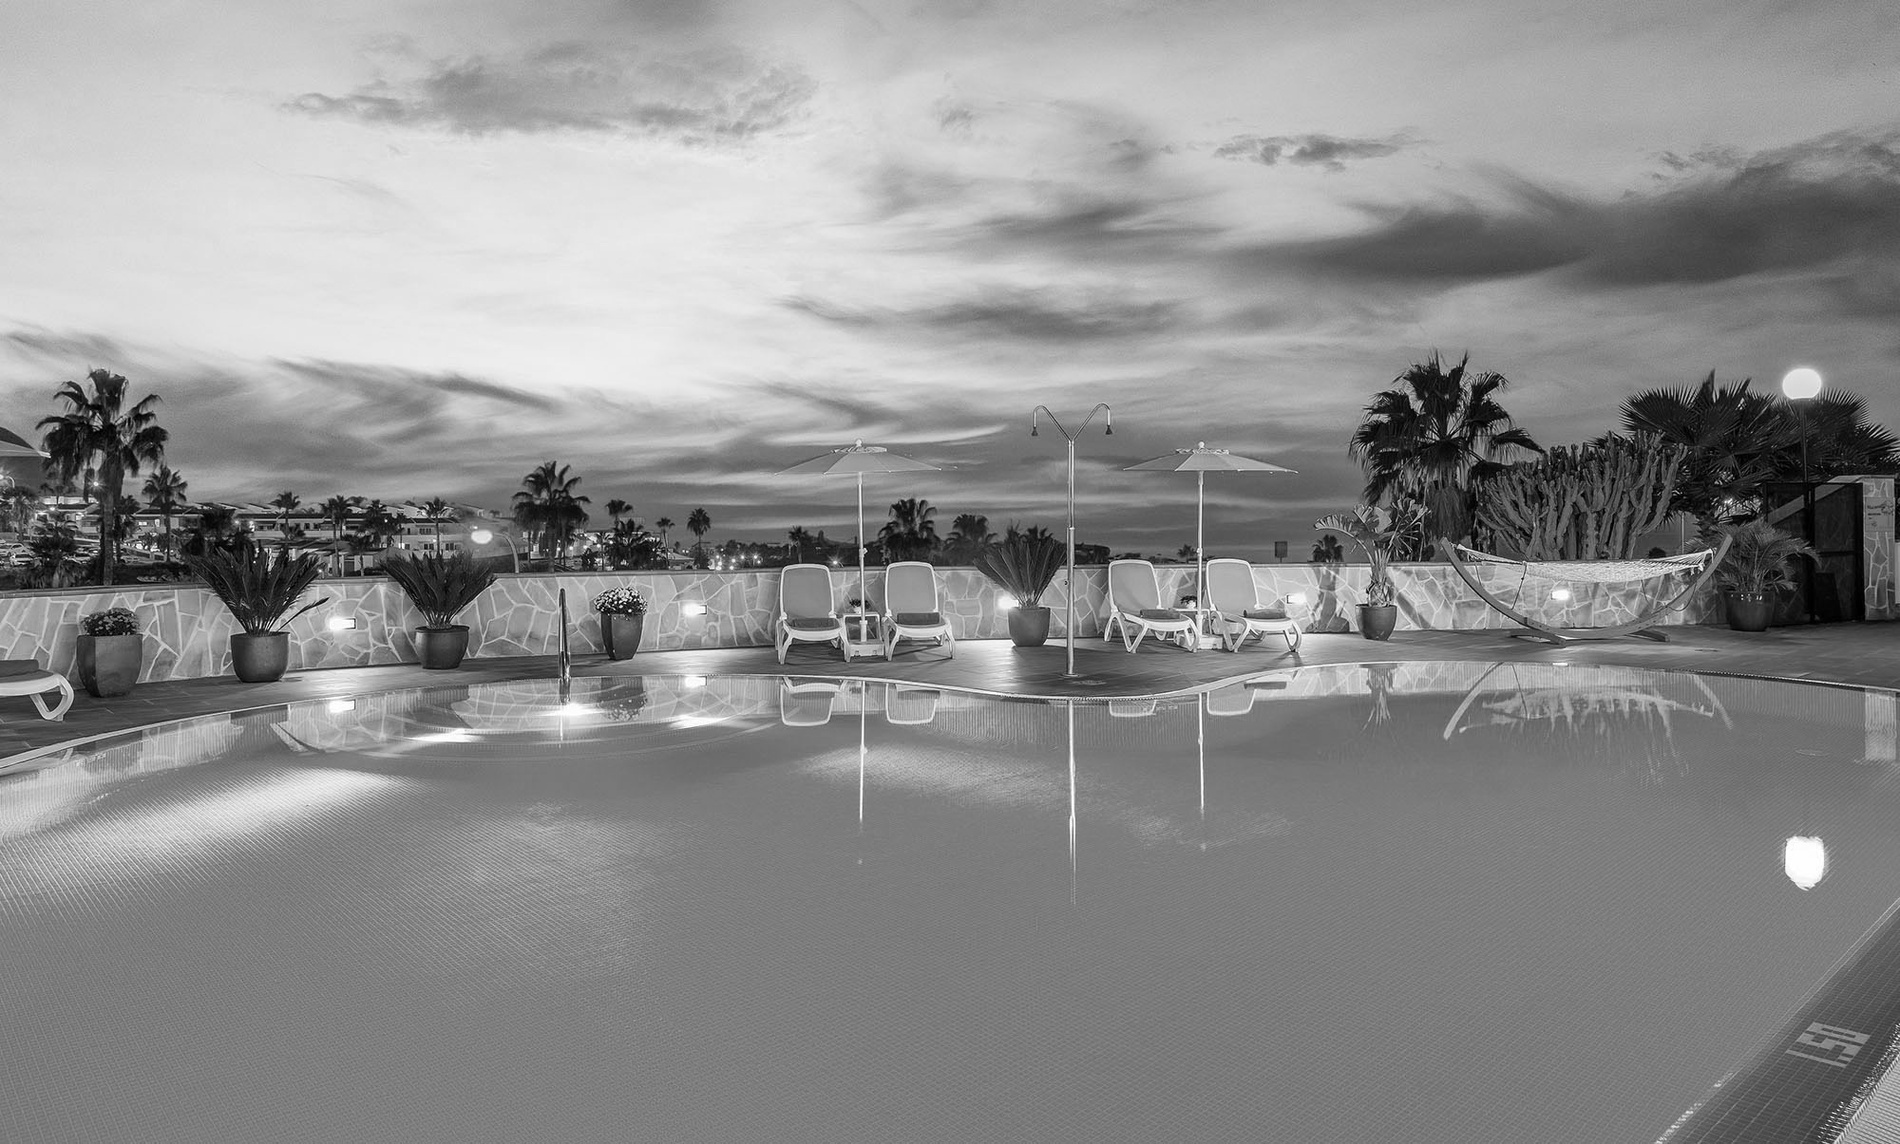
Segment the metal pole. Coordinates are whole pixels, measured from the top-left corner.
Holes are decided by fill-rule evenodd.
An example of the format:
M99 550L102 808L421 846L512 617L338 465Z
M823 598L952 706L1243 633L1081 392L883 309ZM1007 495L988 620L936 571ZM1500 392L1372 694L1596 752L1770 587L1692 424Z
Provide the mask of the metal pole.
M1067 442L1068 515L1067 528L1067 577L1066 633L1067 665L1064 676L1073 678L1076 674L1074 663L1075 637L1074 611L1075 593L1074 567L1075 553L1074 532L1075 510L1075 440L1099 412L1105 414L1105 435L1113 435L1112 411L1106 403L1096 403L1075 433L1069 433L1045 405L1039 405L1032 412L1032 436L1038 435L1039 417L1046 414Z
M1195 602L1197 608L1205 606L1204 577L1204 550L1203 546L1204 494L1205 471L1197 471L1197 518L1196 555L1197 561L1195 587Z

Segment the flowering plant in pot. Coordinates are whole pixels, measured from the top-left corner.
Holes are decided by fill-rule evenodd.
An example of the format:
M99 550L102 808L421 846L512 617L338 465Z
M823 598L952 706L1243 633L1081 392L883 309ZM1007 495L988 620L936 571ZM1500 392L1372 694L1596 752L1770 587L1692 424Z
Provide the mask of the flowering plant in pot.
M1008 617L1009 632L1016 646L1039 646L1047 641L1051 610L1040 604L1040 596L1046 591L1063 559L1063 546L1052 537L1018 534L986 548L976 556L974 563L979 572L1014 599Z
M1789 573L1789 563L1798 556L1817 561L1819 557L1809 545L1761 519L1716 525L1716 532L1731 541L1715 576L1725 592L1728 618L1732 630L1751 632L1766 631L1774 605L1770 595L1791 592L1795 584Z
M414 556L394 552L384 557L381 567L402 590L423 617L423 624L416 629L415 642L422 668L441 671L459 667L466 653L470 628L456 622L457 617L497 580L493 563L462 549L446 554L426 553Z
M142 660L142 639L136 615L129 608L113 607L102 611L82 616L80 621L81 633L77 640L77 671L87 692L94 697L117 697L130 694L137 680Z
M603 645L611 659L620 660L630 658L637 651L642 638L644 617L648 609L648 603L645 597L632 587L618 586L607 590L593 600L594 609L600 614Z
M1345 512L1332 514L1314 523L1315 530L1336 534L1364 551L1369 564L1369 580L1365 603L1360 606L1360 629L1366 639L1388 640L1397 620L1396 594L1389 575L1390 563L1402 549L1422 535L1425 512L1421 505L1412 504L1393 509L1382 506L1359 505Z
M234 674L244 682L269 682L281 678L288 666L288 625L306 612L330 602L328 597L294 607L321 571L321 558L313 553L293 554L286 549L270 549L241 536L231 548L211 547L201 554L186 556L186 562L224 604L243 631L229 637Z

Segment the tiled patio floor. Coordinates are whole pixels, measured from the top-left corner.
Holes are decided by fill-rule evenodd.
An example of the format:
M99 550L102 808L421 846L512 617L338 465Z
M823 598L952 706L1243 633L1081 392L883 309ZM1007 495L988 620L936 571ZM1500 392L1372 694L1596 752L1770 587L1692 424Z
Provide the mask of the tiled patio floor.
M1276 639L1251 643L1238 655L1210 649L1192 653L1150 641L1132 656L1115 643L1090 638L1075 645L1076 677L1066 677L1067 648L1058 641L1037 649L1019 649L1006 640L962 641L952 659L920 645L905 644L894 662L860 658L844 664L833 648L799 644L781 668L771 647L647 652L617 663L597 654L573 661L576 675L647 674L853 676L922 682L1019 695L1108 697L1188 690L1272 669L1303 664L1451 659L1604 664L1807 679L1900 690L1900 623L1827 625L1745 634L1714 627L1672 627L1670 643L1628 639L1557 646L1509 637L1503 632L1402 631L1383 644L1352 634L1309 634L1295 657ZM272 684L243 684L230 677L140 685L131 697L96 700L81 691L63 722L40 720L28 698L0 699L0 765L22 753L165 720L313 699L443 684L450 673L426 671L414 665L300 671ZM458 684L557 674L553 656L469 660L452 675Z

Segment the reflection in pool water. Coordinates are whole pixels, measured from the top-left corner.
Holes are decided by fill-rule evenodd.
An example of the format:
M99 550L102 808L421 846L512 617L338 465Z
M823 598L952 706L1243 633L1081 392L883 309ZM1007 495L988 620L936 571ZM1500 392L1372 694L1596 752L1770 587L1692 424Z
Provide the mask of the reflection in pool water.
M1424 663L1291 669L1192 696L1042 704L857 679L619 677L434 688L173 724L31 761L0 778L0 1069L0 1135L8 1139L801 1140L1122 1139L1475 1141L1653 1139L1783 1018L1891 903L1900 879L1893 695L1618 669Z

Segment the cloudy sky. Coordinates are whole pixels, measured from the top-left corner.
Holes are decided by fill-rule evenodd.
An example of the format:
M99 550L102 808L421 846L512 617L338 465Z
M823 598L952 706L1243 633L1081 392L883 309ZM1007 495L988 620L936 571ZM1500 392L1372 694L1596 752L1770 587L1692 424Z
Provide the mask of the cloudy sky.
M597 507L620 496L649 521L706 507L715 539L853 532L851 482L772 473L859 437L954 469L870 480L872 517L897 496L924 496L941 511L1062 526L1063 438L1028 435L1031 408L1046 403L1072 427L1097 400L1112 404L1117 434L1079 442L1080 539L1159 552L1192 540L1193 477L1117 470L1200 440L1300 470L1209 478L1209 549L1258 557L1278 538L1309 548L1312 518L1350 502L1361 483L1344 445L1370 395L1435 348L1510 377L1507 405L1547 445L1599 434L1631 392L1718 375L1769 384L1807 363L1900 425L1900 30L1889 0L1596 0L1302 0L254 0L10 0L0 18L0 424L30 434L59 383L102 365L161 395L173 462L200 498L446 497L498 506L539 461L571 463Z

